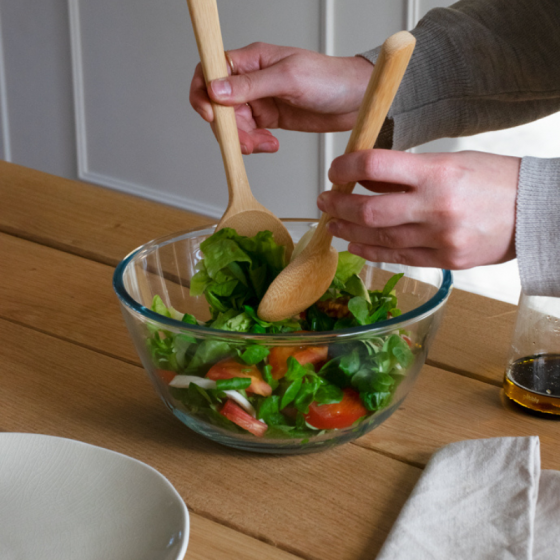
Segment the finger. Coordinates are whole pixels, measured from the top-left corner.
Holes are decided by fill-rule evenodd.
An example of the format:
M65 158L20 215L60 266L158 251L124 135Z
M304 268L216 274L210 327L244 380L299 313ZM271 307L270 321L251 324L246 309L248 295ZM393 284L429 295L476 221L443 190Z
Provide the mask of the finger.
M229 105L235 105L266 97L288 97L293 91L294 87L293 80L289 77L293 74L288 71L289 62L282 61L264 69L235 75L211 81L208 86L209 97L220 104Z
M402 192L406 192L414 189L408 185L401 184L397 183L391 183L375 181L361 181L358 183L368 190L375 193Z
M395 263L404 265L424 267L447 268L445 260L436 249L423 247L406 249L389 249L384 247L380 247L351 243L348 247L348 251L354 254L362 257L371 262Z
M273 153L279 150L279 141L274 137L270 131L256 126L254 117L250 106L244 104L235 108L235 112L240 139L245 145L247 150L242 153Z
M331 216L370 228L378 228L398 226L418 222L417 199L414 193L392 193L375 196L352 194L346 194L335 191L327 191L320 195L317 202L319 209Z
M257 153L274 153L278 151L279 147L279 142L267 129L255 129L249 132L241 130L239 130L239 136L242 147L242 153L246 154Z
M421 226L417 224L408 224L400 226L384 228L370 228L358 225L342 220L331 220L327 226L330 233L337 237L344 239L352 243L356 243L381 247L392 249L403 249L421 247L426 247L435 248L436 246L433 240L429 238L428 232Z
M241 48L227 51L228 56L233 66L233 74L242 74L261 70L274 64L285 58L302 50L295 47L288 47L275 45L262 42L255 42Z
M200 62L196 68L191 82L189 98L192 107L200 114L202 118L208 122L212 122L214 117L213 111L204 78Z
M378 182L402 184L412 187L416 187L422 183L428 172L426 161L422 154L413 154L397 151L373 149L354 152L339 157L334 160L329 171L329 179L335 184L344 184L352 182L371 181Z
M247 155L254 153L273 153L279 150L279 142L268 130L256 129L249 131L238 129L240 147L242 154ZM209 124L215 137L217 138L215 123L213 122Z

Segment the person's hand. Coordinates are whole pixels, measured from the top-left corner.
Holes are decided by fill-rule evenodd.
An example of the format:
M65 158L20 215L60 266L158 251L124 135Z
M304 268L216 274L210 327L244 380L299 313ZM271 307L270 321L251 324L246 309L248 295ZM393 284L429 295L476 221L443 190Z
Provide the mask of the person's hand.
M416 266L425 266L458 269L503 262L515 258L515 210L520 159L478 152L412 154L385 150L366 150L341 156L334 160L329 172L329 179L337 185L356 181L371 191L384 194L377 196L338 193L330 191L320 194L318 202L319 208L334 218L328 226L333 235L350 241L349 251L374 262L390 262Z
M354 124L361 101L374 66L362 57L333 57L297 48L276 46L263 43L255 43L246 47L228 52L233 65L233 74L226 78L212 81L207 88L204 80L201 64L197 66L191 85L190 96L191 105L206 121L213 123L212 101L235 108L240 139L243 153L276 152L279 146L278 141L268 129L280 128L290 130L312 132L328 132L350 130Z

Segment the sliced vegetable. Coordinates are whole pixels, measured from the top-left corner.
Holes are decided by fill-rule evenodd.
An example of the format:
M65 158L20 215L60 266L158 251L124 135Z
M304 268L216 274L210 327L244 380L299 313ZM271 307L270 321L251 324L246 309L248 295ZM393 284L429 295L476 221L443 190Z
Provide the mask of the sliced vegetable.
M358 392L349 388L343 389L343 398L339 403L318 405L315 401L309 407L309 413L304 415L306 422L312 426L319 429L342 429L350 426L359 419L366 415L367 411L362 403Z
M267 424L254 418L233 402L228 399L220 411L220 414L243 429L248 431L258 437L263 437L268 428Z
M172 371L168 370L157 370L157 374L160 379L166 384L170 384L175 377L176 373Z
M227 358L217 363L209 369L206 375L207 378L216 381L216 380L237 378L249 378L252 380L251 384L246 390L253 393L264 396L269 396L273 393L271 386L265 382L260 371L255 365L251 365L240 363L235 358Z
M271 349L268 359L269 364L272 366L272 377L277 380L282 378L288 370L288 358L293 357L302 365L308 364L321 365L327 361L328 353L328 346L304 346L284 347L278 346Z
M177 375L169 385L176 388L188 388L192 385L195 385L203 390L220 390L217 386L217 382L206 378L202 378L195 376L181 375ZM223 393L229 398L233 400L246 410L250 414L254 417L256 417L256 412L249 400L236 390L223 390ZM208 403L212 403L209 397L207 399Z
M389 406L401 381L414 361L416 345L402 329L361 340L346 340L326 346L308 346L296 343L292 346L269 346L253 334L274 334L290 332L322 332L363 326L401 315L394 288L402 275L392 275L382 289L369 291L360 276L365 260L347 252L340 253L336 274L327 292L307 310L285 321L272 323L261 320L256 313L263 294L284 266L284 248L275 243L270 232L262 232L251 238L241 236L227 227L215 233L200 244L204 259L199 262L190 286L192 296L204 296L210 307L211 318L204 323L165 304L158 294L152 300L152 310L163 316L184 322L185 329L180 333L155 321L147 323L147 347L158 376L169 388L170 396L180 402L188 412L206 421L236 433L246 430L258 437L301 438L303 442L328 430L348 428L364 417ZM188 329L189 324L235 333L247 333L237 337L201 337L198 328Z
M169 383L170 386L178 388L188 388L191 383L193 383L205 389L215 389L216 385L215 381L209 379L203 378L197 376L185 375L176 375L174 379Z

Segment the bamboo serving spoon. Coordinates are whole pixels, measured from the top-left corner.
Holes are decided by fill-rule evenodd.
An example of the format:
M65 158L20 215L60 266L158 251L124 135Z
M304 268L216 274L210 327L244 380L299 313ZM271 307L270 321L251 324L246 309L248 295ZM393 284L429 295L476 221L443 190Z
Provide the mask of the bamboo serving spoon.
M300 247L296 248L297 256L275 279L263 297L257 311L259 317L266 321L280 321L300 313L316 302L326 291L334 278L338 261L338 252L331 246L332 236L326 228L330 216L323 214L310 241L299 253ZM416 40L409 32L401 31L388 38L383 45L365 93L356 122L351 134L345 153L372 148L376 140L403 77L414 48ZM343 185L333 185L332 190L345 193L351 193L356 183L350 183Z
M232 228L240 235L253 236L261 231L268 230L272 232L274 240L280 245L285 246L285 256L288 261L294 248L293 241L287 229L275 215L256 200L251 191L243 160L235 117L234 108L212 103L216 136L220 147L228 185L229 199L228 207L215 229ZM187 0L189 10L206 84L215 79L227 77L228 74L216 0Z

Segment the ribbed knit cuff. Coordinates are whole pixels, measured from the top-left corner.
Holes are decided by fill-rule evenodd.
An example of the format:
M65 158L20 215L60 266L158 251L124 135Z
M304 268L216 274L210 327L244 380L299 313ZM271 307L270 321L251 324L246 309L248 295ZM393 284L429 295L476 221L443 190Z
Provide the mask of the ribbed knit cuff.
M516 241L516 249L523 292L528 295L560 296L560 158L548 159L525 157L522 161L520 171L517 200Z

